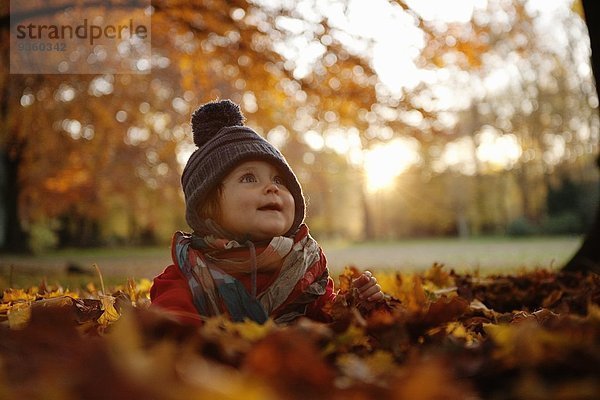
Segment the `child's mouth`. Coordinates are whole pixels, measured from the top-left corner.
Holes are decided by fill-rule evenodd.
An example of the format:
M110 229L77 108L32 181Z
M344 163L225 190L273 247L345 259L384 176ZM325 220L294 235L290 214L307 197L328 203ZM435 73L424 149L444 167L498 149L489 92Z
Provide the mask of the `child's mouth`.
M270 203L268 204L263 206L257 209L260 211L282 211L282 207L279 205L275 203Z

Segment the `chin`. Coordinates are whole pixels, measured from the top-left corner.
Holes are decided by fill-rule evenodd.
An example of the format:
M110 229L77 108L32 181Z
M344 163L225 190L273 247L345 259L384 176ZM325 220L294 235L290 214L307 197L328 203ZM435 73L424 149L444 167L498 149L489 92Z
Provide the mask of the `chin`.
M268 239L279 236L283 236L289 229L289 228L284 230L282 229L265 229L258 233L257 234L256 236L259 236L261 240Z

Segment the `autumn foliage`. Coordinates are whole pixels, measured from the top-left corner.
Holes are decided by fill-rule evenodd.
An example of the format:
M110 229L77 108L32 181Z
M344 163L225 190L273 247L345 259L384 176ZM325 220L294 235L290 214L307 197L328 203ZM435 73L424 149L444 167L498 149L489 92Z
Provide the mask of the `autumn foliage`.
M0 307L0 398L55 399L149 399L234 398L265 399L298 398L379 399L384 398L417 399L542 398L546 399L597 398L600 394L600 276L539 270L518 275L481 277L447 272L438 264L426 272L419 274L382 273L377 275L388 297L377 304L362 302L349 284L359 270L348 268L339 278L340 295L331 308L334 323L324 324L302 319L288 326L276 326L271 320L262 326L251 322L237 323L217 318L208 320L201 328L186 327L147 306L150 281L130 282L106 295L90 283L86 289L73 292L43 284L26 290L5 289Z

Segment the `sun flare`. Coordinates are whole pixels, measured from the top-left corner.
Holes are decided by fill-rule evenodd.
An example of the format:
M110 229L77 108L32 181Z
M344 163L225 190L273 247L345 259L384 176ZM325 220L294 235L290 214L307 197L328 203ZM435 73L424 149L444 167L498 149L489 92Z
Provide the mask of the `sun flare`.
M364 160L364 169L367 180L367 191L374 192L389 188L395 181L399 175L411 166L419 162L420 159L418 151L419 145L415 139L409 138L393 139L388 143L376 146L366 152Z

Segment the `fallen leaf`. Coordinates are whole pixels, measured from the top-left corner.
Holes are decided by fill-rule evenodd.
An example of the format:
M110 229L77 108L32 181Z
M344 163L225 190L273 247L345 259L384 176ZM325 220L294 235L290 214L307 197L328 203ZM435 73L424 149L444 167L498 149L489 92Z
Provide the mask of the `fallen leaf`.
M11 306L8 310L7 314L9 326L12 329L22 329L26 326L29 321L31 317L31 307L30 303L26 302L20 302Z
M120 316L119 312L115 309L115 297L108 295L102 295L100 296L102 315L97 319L98 323L103 326L107 326L112 323L118 320Z

